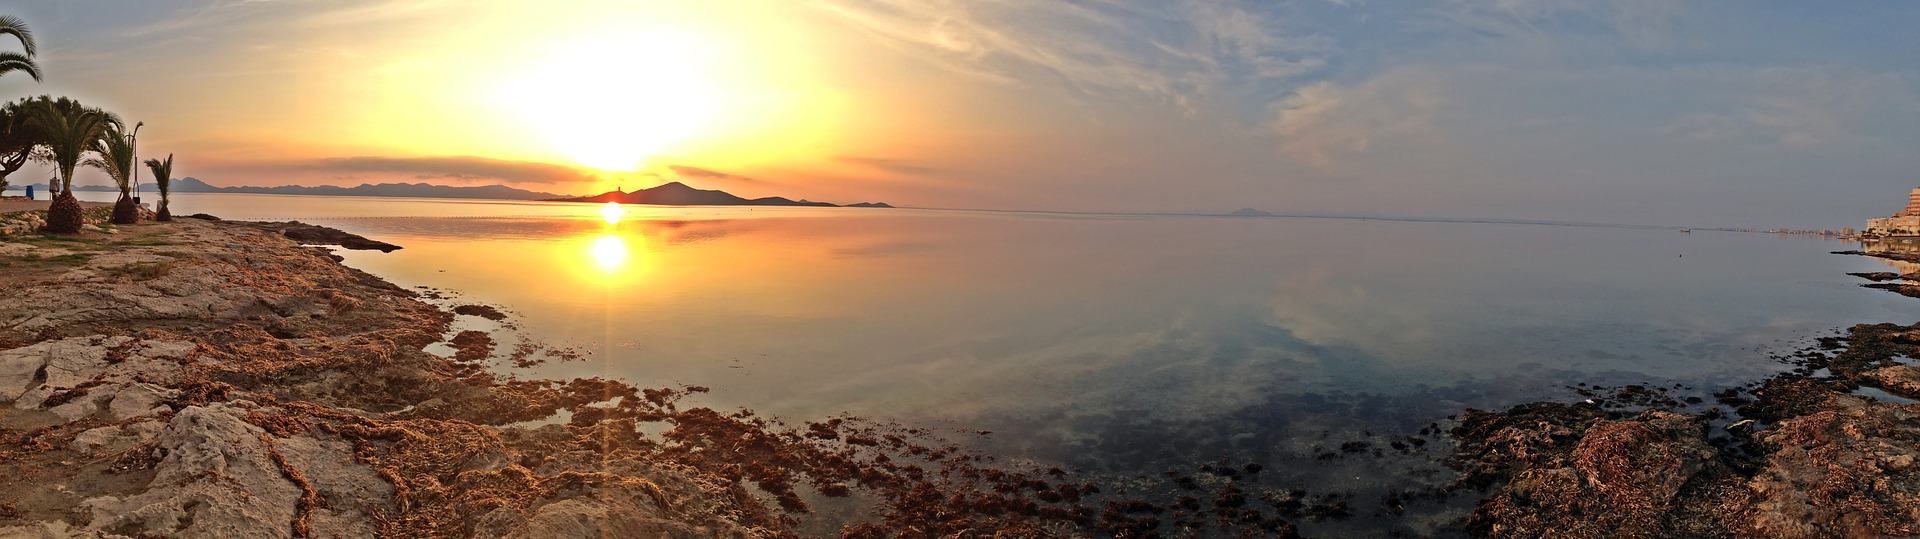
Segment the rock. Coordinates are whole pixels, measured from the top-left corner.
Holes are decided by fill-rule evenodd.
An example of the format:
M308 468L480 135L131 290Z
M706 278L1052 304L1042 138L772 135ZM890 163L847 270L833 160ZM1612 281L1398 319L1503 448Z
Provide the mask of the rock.
M75 436L71 447L75 452L86 453L107 450L118 450L152 442L166 425L162 421L143 421L120 426L108 426L86 430Z
M1725 526L1708 511L1733 483L1706 440L1704 424L1700 419L1655 409L1625 421L1595 420L1581 434L1559 428L1547 430L1544 437L1509 446L1523 462L1504 487L1480 505L1467 523L1474 534L1497 537L1600 537L1623 536L1648 537L1697 534L1726 535ZM1498 436L1516 436L1534 430L1518 423Z
M39 386L42 369L51 356L47 347L42 345L36 345L22 348L0 351L0 403L13 402L29 390Z
M1854 272L1847 275L1863 278L1874 282L1878 282L1894 280L1903 278L1901 274L1893 272Z
M82 389L87 393L57 404L50 410L68 420L90 415L101 405L109 405L114 420L150 414L160 401L175 395L174 391L149 383L135 383L134 379L163 380L172 379L181 366L173 360L190 354L195 347L192 342L161 340L137 341L131 337L77 337L44 342L0 352L0 403L12 402L16 408L39 409L45 399L96 381L98 386ZM114 403L124 393L125 401Z
M1764 469L1748 483L1758 497L1744 528L1756 536L1788 538L1805 537L1871 537L1920 535L1920 479L1920 470L1911 466L1920 449L1920 405L1901 405L1872 401L1848 395L1837 395L1820 411L1783 421L1756 436L1771 451Z
M315 537L373 537L379 535L373 525L375 513L392 512L393 487L374 470L355 461L353 444L336 438L318 439L306 434L276 440L277 449L293 467L301 471L306 479L321 497L322 503L314 511L311 524Z
M131 337L117 336L103 339L72 338L55 341L50 351L51 357L46 366L46 385L58 388L72 387L93 379L104 371L109 365L107 359L112 350L133 341Z
M1871 370L1862 374L1864 378L1870 379L1878 383L1881 388L1891 393L1911 398L1920 398L1920 366L1910 365L1896 365Z
M242 420L247 410L227 403L204 407L188 407L177 412L155 442L164 456L156 466L153 479L144 492L124 497L101 497L85 500L81 506L93 516L89 528L118 534L193 537L272 538L291 537L296 503L303 491L284 477L262 438L263 430Z
M110 385L113 390L105 391L96 390L95 393L106 393L109 399L107 408L109 420L119 421L154 414L171 410L162 403L177 396L180 391L145 383Z
M401 249L399 246L366 238L358 235L327 227L302 223L297 221L289 222L247 222L243 225L270 231L276 231L288 238L305 244L318 245L335 245L354 250L378 250L385 252Z
M651 512L640 508L629 500L597 500L591 501L574 499L548 504L538 509L517 529L502 536L509 539L597 539L607 537L693 538L714 536L699 529L654 517Z
M64 522L53 521L49 522L36 522L24 525L14 526L0 526L0 537L12 539L90 539L102 536L97 533L89 532L82 528L73 527Z

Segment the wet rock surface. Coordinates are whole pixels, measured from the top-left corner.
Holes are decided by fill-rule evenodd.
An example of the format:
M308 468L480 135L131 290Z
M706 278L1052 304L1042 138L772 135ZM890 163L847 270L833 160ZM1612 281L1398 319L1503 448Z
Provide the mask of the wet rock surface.
M335 245L354 250L378 250L384 252L389 252L403 248L396 245L367 238L333 228L302 223L297 221L281 222L243 222L236 223L249 227L278 232L288 238L305 244L316 245ZM197 218L200 214L192 216Z

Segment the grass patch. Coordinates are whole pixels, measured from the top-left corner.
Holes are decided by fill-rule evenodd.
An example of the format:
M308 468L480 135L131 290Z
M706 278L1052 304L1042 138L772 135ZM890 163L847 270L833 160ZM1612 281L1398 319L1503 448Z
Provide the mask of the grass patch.
M62 265L69 265L76 266L85 265L94 255L90 253L73 253L48 257L35 253L30 253L17 257L23 260L41 262Z
M173 263L169 261L147 263L137 263L105 269L109 275L116 277L127 277L141 281L154 279L168 274L173 268Z
M43 234L36 235L27 235L8 237L8 241L19 243L23 243L46 247L89 250L96 249L105 241L97 238L86 238L74 236Z
M167 246L176 245L176 243L165 238L172 232L162 232L144 236L137 237L115 242L116 245L137 246Z

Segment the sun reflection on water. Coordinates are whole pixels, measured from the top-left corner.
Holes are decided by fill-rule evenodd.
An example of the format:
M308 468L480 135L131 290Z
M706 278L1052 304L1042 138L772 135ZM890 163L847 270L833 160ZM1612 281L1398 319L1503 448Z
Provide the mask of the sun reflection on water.
M619 203L610 201L603 206L600 212L603 219L609 224L617 224L624 216L624 211Z
M607 274L613 274L618 272L626 265L629 254L629 250L625 241L618 235L608 233L593 241L589 248L590 254L599 267Z

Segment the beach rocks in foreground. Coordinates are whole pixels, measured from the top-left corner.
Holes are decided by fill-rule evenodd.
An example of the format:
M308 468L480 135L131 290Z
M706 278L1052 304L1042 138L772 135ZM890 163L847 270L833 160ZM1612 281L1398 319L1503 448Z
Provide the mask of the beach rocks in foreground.
M1493 487L1491 496L1480 504L1466 525L1474 535L1497 537L1875 537L1920 535L1920 405L1893 403L1852 395L1849 388L1869 384L1896 395L1917 396L1919 387L1882 382L1911 380L1917 367L1895 363L1893 357L1920 351L1920 326L1876 325L1855 326L1846 341L1849 345L1830 360L1815 360L1835 374L1823 379L1790 374L1764 382L1748 399L1729 396L1724 401L1739 403L1736 420L1714 429L1717 413L1687 415L1656 409L1628 416L1590 404L1535 403L1500 412L1469 411L1454 432L1461 445L1455 459L1467 488Z
M605 439L560 435L522 443L506 442L501 424L551 416L558 410L620 395L619 384L496 383L489 375L421 351L446 333L453 315L414 299L412 293L337 263L287 238L250 227L193 220L121 227L122 234L32 237L0 242L0 284L9 299L0 303L0 537L352 537L467 536L570 537L752 537L784 526L742 489L711 477L596 447Z
M1294 533L1292 520L1344 513L1343 503L1321 512L1302 492L1278 493L1227 475L1174 497L1132 497L1064 470L1000 464L925 430L842 417L790 426L746 410L722 411L680 403L705 387L646 389L603 378L524 380L500 376L488 366L506 360L480 332L452 332L456 315L505 320L507 312L469 304L448 312L376 277L354 270L284 234L286 227L190 219L119 227L119 232L0 239L0 287L9 295L0 305L0 537L787 537L841 534L854 537L967 537L995 533L1016 537L1147 536L1170 531L1284 537ZM845 516L800 531L817 506L844 505ZM439 343L456 345L451 358L426 352Z

